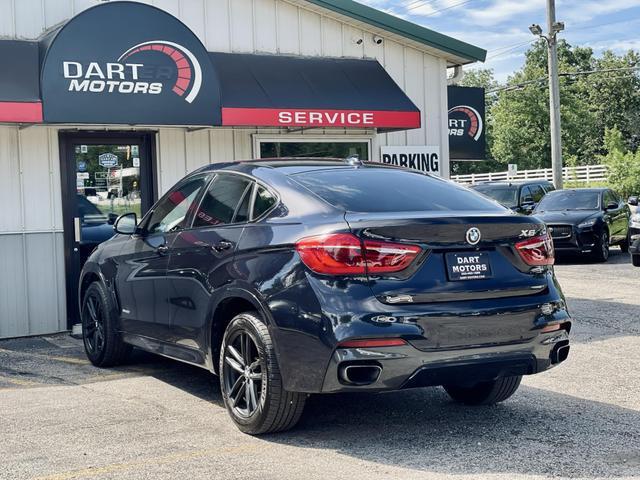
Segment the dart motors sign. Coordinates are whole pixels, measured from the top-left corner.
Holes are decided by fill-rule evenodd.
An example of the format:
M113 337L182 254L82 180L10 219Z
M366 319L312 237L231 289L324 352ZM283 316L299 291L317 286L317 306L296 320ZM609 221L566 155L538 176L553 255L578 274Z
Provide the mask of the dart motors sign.
M135 2L112 2L86 10L72 19L59 30L52 33L43 63L41 80L45 122L114 124L211 125L220 123L220 93L216 75L203 45L191 30L174 17L159 9Z
M485 93L483 88L448 86L448 122L450 159L455 160L484 160L486 147L485 130Z
M193 53L186 48L176 43L162 40L138 43L121 54L117 62L109 62L102 64L94 61L87 64L75 61L63 61L63 77L69 80L69 92L79 92L160 95L167 82L173 92L189 103L193 102L197 96L202 84L202 70L200 64ZM165 55L172 61L173 65L159 67L155 64L148 66L143 63L131 63L147 52L156 52Z

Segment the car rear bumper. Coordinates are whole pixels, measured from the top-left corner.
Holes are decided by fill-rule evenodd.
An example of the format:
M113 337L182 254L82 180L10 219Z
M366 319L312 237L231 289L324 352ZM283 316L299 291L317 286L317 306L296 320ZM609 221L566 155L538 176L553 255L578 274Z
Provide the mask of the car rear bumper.
M308 283L295 302L272 299L269 303L272 316L270 329L277 353L285 390L310 393L358 390L392 390L414 386L444 383L443 378L482 378L481 372L493 378L499 376L537 373L551 367L554 348L562 342L568 343L568 330L572 322L553 274L540 275L540 282L547 285L545 292L525 296L451 302L433 302L413 304L386 304L372 296L369 286L350 283L348 294L337 293L332 283L323 281ZM341 378L343 368L367 361L380 370L379 378L367 385L350 385ZM409 342L405 346L374 348L340 348L340 344L346 341L372 338L401 338ZM568 329L549 333L541 333L546 326L562 324ZM318 299L314 310L303 309L303 305L311 305L311 297Z
M564 329L538 335L534 340L525 343L490 347L432 351L428 352L422 351L409 344L397 347L363 348L337 348L327 369L322 388L323 393L354 391L380 391L450 384L471 384L507 376L536 374L549 369L565 360L569 352L569 336L570 322L563 324ZM369 377L359 374L367 367L376 368L377 375ZM354 376L354 366L358 369Z

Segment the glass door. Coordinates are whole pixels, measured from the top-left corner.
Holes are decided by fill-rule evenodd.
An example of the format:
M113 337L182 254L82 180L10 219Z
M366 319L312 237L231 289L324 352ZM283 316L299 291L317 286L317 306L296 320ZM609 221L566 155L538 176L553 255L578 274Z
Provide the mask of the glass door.
M124 144L100 144L90 145L80 141L72 144L75 168L76 188L76 214L73 234L77 234L82 265L97 245L113 236L113 224L116 218L123 213L135 212L140 219L142 212L142 195L141 162L140 157L143 146L140 141Z
M79 133L61 134L61 152L65 235L68 317L71 324L77 321L77 297L79 274L85 262L96 247L114 235L113 225L118 216L124 213L135 212L139 219L153 203L153 184L152 163L154 135L150 134L128 133L108 133L99 134Z

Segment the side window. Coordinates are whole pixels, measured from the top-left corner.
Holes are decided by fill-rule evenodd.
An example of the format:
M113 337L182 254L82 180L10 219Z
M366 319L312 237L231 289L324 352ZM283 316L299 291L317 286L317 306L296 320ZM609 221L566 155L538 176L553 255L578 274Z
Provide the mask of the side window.
M185 227L184 223L189 213L194 207L194 202L200 192L206 183L207 176L198 176L200 177L191 178L175 187L154 209L148 222L147 232L150 233L177 231Z
M534 202L537 203L541 200L545 193L541 186L539 185L531 185L530 188L531 195L533 199Z
M532 200L532 196L530 188L528 186L524 186L521 190L520 197L520 201L521 205L522 203L531 202Z
M258 218L273 206L276 202L275 196L270 193L267 189L261 186L258 186L253 207L252 219Z
M193 224L194 227L212 226L246 221L248 209L248 200L243 200L250 195L252 181L239 175L222 173L215 178L209 187L196 213Z
M614 203L618 204L619 202L616 198L613 192L609 190L606 190L604 194L604 207L612 203Z

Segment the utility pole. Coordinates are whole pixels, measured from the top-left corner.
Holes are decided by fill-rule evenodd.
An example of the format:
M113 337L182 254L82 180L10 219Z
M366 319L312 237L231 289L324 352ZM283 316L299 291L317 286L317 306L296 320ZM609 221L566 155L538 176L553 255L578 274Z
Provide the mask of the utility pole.
M545 39L547 44L548 58L548 75L550 107L551 156L552 160L553 183L557 189L561 189L563 185L563 169L561 135L560 102L557 51L557 34L564 29L564 22L556 22L555 9L555 0L547 0L547 27L548 31L547 35L542 34L542 30L540 26L536 24L530 26L529 28L532 33Z

